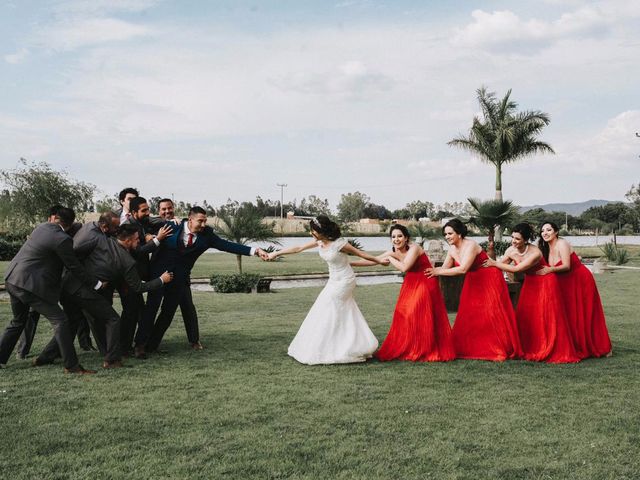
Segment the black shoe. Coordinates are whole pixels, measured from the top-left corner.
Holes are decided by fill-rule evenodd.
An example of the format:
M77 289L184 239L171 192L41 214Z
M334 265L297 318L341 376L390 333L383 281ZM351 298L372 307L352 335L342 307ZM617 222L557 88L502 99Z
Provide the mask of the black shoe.
M52 360L45 360L38 357L33 358L33 359L31 363L33 367L39 367L41 366L53 364L55 362Z

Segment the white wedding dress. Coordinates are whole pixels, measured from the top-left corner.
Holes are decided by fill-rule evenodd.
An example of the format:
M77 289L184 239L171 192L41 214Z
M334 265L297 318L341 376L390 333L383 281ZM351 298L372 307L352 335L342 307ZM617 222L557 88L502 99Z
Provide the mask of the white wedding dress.
M311 308L288 349L288 354L301 363L311 365L362 362L371 357L378 346L378 341L368 326L353 297L353 292L356 285L355 275L349 263L349 256L339 251L347 242L341 237L325 246L319 241L319 255L327 262L329 269L329 280Z

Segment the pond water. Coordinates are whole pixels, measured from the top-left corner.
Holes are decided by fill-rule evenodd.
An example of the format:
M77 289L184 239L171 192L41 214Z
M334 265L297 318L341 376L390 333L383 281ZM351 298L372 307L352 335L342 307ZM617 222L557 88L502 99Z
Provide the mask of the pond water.
M365 251L383 251L390 248L390 241L388 237L367 237L347 236L348 239L355 238L362 246ZM614 240L612 236L568 236L562 237L574 246L585 247L603 245ZM302 245L310 241L311 237L282 237L278 239L281 245L274 245L279 249L293 246ZM617 239L618 244L625 245L640 245L640 236L618 236ZM468 237L479 243L487 240L486 237ZM266 247L271 244L263 242L259 242L255 245L262 247ZM443 248L446 250L449 246L442 239ZM207 253L218 253L220 252L211 248Z

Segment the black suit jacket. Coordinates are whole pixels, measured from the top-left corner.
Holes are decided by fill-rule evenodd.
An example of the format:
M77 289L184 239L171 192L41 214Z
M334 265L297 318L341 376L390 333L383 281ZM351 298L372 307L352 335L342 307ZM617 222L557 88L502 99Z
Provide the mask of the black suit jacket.
M128 221L122 222L134 225L138 228L138 235L141 242L134 252L131 253L135 259L139 275L144 280L149 280L150 276L150 255L158 249L158 246L152 241L146 243L145 235L152 232L149 225L144 225L132 217L127 220Z
M223 251L240 255L250 255L251 247L227 241L216 235L211 227L205 227L203 231L197 234L194 244L190 247L185 247L182 237L187 220L185 219L178 225L167 223L173 227L173 235L163 240L159 248L152 258L151 275L159 275L165 271L174 272L175 281L188 281L190 277L192 268L199 256L210 248L214 248Z

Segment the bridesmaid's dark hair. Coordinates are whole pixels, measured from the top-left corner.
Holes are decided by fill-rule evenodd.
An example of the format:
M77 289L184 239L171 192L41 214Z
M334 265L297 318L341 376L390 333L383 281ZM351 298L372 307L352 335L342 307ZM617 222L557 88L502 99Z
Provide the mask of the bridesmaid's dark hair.
M533 227L528 223L519 223L512 228L512 233L520 233L525 241L529 242L534 240L536 237Z
M450 227L458 234L463 238L465 238L468 232L468 228L460 219L454 218L445 223L445 224L442 228L442 233L444 236L446 227Z
M557 224L551 221L543 221L541 224L539 233L540 237L538 241L538 245L544 257L545 261L549 262L549 254L550 248L548 243L542 237L541 233L543 225L550 225L555 232L559 232L559 228Z
M391 238L391 236L394 230L398 230L402 232L402 233L407 239L407 250L409 249L408 242L410 238L410 234L408 230L404 225L398 224L393 224L390 228L390 229L389 233ZM395 247L392 246L392 251L396 252L395 251Z
M325 215L320 215L310 220L310 229L320 234L328 239L328 240L333 241L340 237L341 234L339 226Z

